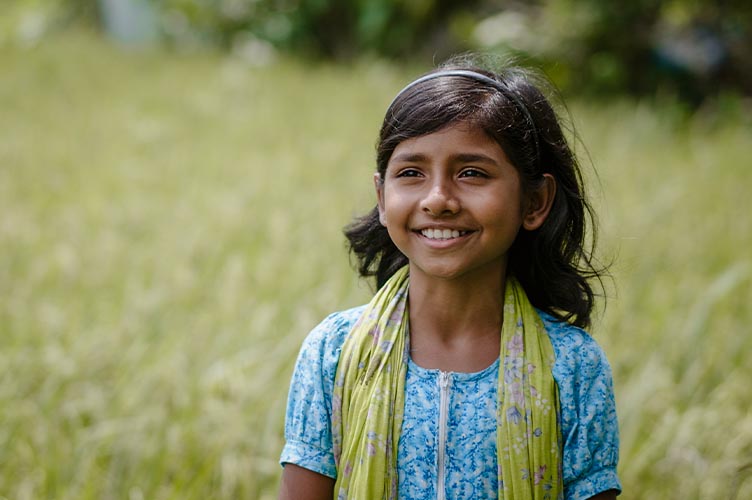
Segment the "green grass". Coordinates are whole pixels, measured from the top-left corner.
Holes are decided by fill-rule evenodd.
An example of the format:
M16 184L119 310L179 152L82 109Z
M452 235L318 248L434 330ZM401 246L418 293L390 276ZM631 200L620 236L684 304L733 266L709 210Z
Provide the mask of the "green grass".
M287 385L298 346L310 328L328 312L364 302L370 293L350 269L340 227L372 204L373 145L383 110L408 75L381 63L364 62L350 68L285 61L259 69L216 54L124 53L87 34L70 34L31 49L0 48L0 392L0 499L111 499L274 498ZM707 114L681 119L672 107L625 102L602 106L577 103L572 110L601 177L593 186L602 222L602 250L616 257L611 301L592 332L612 359L622 433L621 473L627 498L752 498L752 417L750 410L752 331L752 218L749 122Z

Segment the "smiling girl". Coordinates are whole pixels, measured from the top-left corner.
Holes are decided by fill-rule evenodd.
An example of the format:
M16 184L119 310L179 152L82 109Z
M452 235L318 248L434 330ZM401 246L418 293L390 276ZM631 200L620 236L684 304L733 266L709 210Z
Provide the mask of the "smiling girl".
M590 280L600 278L585 243L586 222L592 222L577 162L563 135L557 116L526 70L511 68L493 72L457 59L407 85L389 106L381 129L374 180L378 206L345 229L362 276L375 276L378 290L368 305L332 314L311 332L301 349L291 384L285 429L281 499L614 499L621 489L617 476L618 434L610 368L602 350L586 332L595 301Z

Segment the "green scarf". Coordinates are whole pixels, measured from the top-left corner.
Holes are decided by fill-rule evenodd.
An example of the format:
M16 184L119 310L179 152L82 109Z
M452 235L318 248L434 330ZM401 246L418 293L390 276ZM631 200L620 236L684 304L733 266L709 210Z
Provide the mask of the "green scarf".
M398 496L397 454L404 409L405 382L409 352L407 331L409 319L407 307L408 283L408 266L391 277L373 298L344 342L335 378L332 419L334 453L337 465L337 478L334 493L336 499L396 500ZM564 494L561 475L560 436L558 421L558 391L551 371L554 361L553 348L540 318L517 281L511 277L506 280L499 372L497 418L497 452L499 471L499 499L531 500L558 499Z

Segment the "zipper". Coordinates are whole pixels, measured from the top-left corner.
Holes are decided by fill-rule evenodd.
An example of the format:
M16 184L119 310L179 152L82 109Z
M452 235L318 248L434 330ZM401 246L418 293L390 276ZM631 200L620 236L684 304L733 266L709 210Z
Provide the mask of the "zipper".
M438 435L437 468L437 500L445 500L446 496L445 489L445 452L447 436L449 401L449 389L451 382L451 373L440 371L438 381L440 392L439 426Z

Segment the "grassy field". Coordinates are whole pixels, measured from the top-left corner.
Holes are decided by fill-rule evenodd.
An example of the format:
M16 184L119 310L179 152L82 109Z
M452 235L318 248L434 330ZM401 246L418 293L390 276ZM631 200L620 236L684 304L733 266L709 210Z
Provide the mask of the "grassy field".
M365 302L370 289L351 272L340 227L372 204L373 145L383 110L408 75L383 64L367 61L350 68L283 62L260 69L223 56L121 52L88 35L73 34L27 49L0 47L0 499L266 499L275 497L287 385L299 344L310 328L328 312ZM603 256L615 258L609 304L592 329L613 364L622 434L621 474L627 499L752 499L752 252L752 123L740 113L704 113L684 119L674 107L625 102L606 105L574 103L573 114L600 176L590 176L601 219Z

